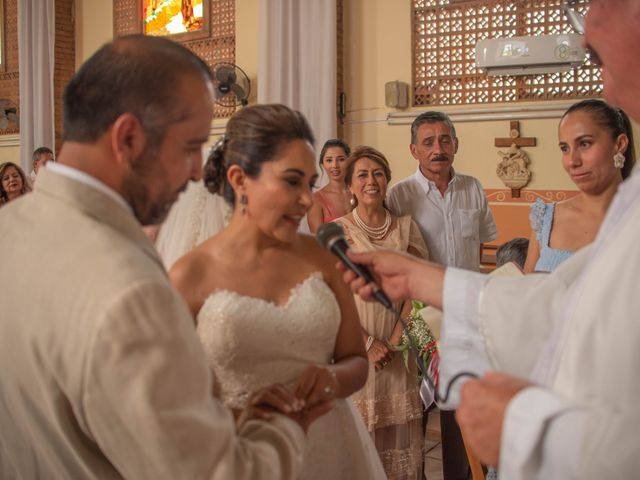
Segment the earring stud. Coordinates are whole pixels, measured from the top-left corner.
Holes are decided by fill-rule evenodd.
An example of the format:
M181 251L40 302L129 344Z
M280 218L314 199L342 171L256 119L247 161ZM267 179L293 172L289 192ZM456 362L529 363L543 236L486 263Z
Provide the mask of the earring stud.
M621 169L624 167L625 161L625 157L621 152L617 152L613 157L614 163L614 167L617 168Z

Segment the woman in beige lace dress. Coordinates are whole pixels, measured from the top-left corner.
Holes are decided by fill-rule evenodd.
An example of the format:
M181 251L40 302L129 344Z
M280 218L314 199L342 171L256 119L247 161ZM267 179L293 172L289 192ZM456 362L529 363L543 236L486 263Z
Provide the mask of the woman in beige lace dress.
M401 354L395 354L392 345L400 343L403 325L396 323L395 315L378 304L366 302L355 296L370 367L369 376L365 387L351 397L361 414L375 444L389 479L420 479L423 459L422 405L419 397L415 359L411 355L406 369ZM408 252L427 259L427 248L417 226L410 216L394 217L385 206L384 200L391 175L387 160L381 153L371 147L358 147L349 157L346 169L345 182L354 198L355 207L353 211L337 220L344 228L346 237L354 250L391 249ZM404 317L410 311L410 305L399 305L395 308L402 308Z

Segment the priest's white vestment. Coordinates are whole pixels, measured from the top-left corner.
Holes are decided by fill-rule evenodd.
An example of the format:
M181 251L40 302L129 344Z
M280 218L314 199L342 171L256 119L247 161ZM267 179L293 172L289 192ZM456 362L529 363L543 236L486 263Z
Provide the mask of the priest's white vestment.
M516 278L492 277L450 268L445 275L441 386L457 372L470 369L480 374L489 368L532 380L541 386L524 390L515 397L508 408L501 441L500 477L506 480L547 478L612 479L640 478L640 176L637 172L620 187L594 243L576 254L551 273Z

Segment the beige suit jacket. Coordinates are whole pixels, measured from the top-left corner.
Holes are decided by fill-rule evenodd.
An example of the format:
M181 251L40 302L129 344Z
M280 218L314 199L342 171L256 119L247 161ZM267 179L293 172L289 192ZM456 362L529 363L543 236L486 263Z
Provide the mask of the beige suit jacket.
M35 191L3 208L0 214L0 249L3 253L0 274L0 474L3 478L261 479L296 478L303 457L304 435L298 424L280 415L271 422L250 421L237 433L231 413L212 397L211 374L194 329L193 319L181 298L173 291L159 259L134 217L113 199L73 179L46 170L41 173Z

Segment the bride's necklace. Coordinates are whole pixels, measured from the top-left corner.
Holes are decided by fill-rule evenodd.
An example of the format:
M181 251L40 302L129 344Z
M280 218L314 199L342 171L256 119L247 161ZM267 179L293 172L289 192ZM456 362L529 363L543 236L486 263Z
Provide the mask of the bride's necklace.
M384 238L387 234L390 228L391 224L391 215L388 210L385 209L385 221L381 227L371 227L366 224L360 217L358 213L357 208L352 211L354 220L357 226L367 234L371 238L377 240Z

